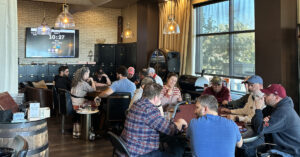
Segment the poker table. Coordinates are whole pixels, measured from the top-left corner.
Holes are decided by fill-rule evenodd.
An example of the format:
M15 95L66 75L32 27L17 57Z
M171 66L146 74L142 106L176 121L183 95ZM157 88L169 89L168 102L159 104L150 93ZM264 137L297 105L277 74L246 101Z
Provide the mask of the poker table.
M190 121L194 118L197 118L194 112L196 108L196 105L194 104L189 104L185 102L180 102L175 106L173 110L169 111L172 113L172 117L174 120L175 121L180 118L184 119L189 125ZM259 138L255 132L254 131L251 124L246 124L242 122L234 122L238 125L239 129L240 132L243 138L243 142L246 143L248 143L254 141Z

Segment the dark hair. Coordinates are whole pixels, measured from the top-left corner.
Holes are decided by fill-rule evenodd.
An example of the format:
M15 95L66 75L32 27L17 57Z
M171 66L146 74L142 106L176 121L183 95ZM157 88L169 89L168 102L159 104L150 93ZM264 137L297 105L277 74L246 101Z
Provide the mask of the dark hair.
M76 87L79 82L83 80L82 79L85 73L88 72L89 72L89 68L87 67L83 67L81 68L76 71L74 76L72 82L71 86L74 87Z
M121 66L117 68L116 72L117 74L121 74L123 77L127 77L128 73L127 68L125 66Z
M96 73L101 74L103 74L104 73L103 68L99 68L96 72Z
M147 84L146 84L143 90L143 97L146 98L151 99L155 97L155 96L159 96L161 92L162 88L162 86L156 83L149 83Z
M178 74L171 72L170 72L167 77L167 80L174 76L174 77L178 78Z
M144 76L146 76L144 77L148 76L147 69L144 69L144 68L140 70L139 73Z
M216 98L212 95L201 95L201 96L197 98L197 102L201 104L201 106L207 106L209 109L217 112L218 108L218 103Z
M59 74L61 72L63 72L67 69L69 69L68 66L60 66L58 70Z

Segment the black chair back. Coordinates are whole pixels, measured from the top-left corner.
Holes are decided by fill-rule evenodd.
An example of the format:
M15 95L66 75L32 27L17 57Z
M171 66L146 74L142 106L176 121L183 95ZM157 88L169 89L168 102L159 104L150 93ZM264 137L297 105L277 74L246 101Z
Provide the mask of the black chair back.
M125 93L117 92L119 93L114 93L107 98L107 121L112 122L121 122L125 121L126 118L125 113L129 106L131 99L131 93Z
M12 147L13 145L14 153L12 156L15 157L26 157L28 149L28 144L26 140L22 137L18 135L14 138L13 142Z
M125 143L122 139L123 138L121 138L112 132L108 131L108 134L110 138L110 140L114 149L113 150L113 156L117 155L118 156L125 155L129 157L130 155Z
M71 96L70 92L64 89L60 89L59 87L58 92L59 101L60 109L60 114L66 115L70 115L73 114L74 111L72 103Z
M53 86L52 90L53 94L53 98L54 110L59 113L60 113L60 109L59 100L58 101L59 98L57 90L55 86Z

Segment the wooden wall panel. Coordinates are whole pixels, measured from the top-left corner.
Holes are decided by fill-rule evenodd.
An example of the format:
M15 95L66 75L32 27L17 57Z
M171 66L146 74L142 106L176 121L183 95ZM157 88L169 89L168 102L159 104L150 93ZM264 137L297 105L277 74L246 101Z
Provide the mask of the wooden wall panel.
M298 72L298 59L296 31L296 18L297 4L296 0L288 0L290 1L282 0L255 0L255 29L256 59L255 63L256 69L256 74L260 75L264 80L264 86L266 87L272 83L280 83L286 88L288 96L291 96L295 104L295 109L299 112L299 92L298 85L299 87Z

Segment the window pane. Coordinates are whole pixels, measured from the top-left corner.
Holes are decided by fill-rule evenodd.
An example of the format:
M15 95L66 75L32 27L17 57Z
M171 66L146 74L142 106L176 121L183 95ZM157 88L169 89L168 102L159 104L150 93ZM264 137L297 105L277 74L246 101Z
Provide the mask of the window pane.
M247 76L255 74L255 37L254 32L252 33L242 33L233 35L233 57L234 63L233 68L233 75L236 76Z
M197 37L197 48L196 50L198 54L195 56L199 57L200 61L201 68L199 70L205 69L205 73L210 74L229 75L229 35L216 35L212 36L205 36Z
M234 31L250 30L254 30L255 25L254 12L254 0L234 0L233 4L234 12Z
M229 1L224 1L226 2L221 2L196 8L196 29L197 27L196 33L199 34L215 33L220 32L228 32L229 30Z

